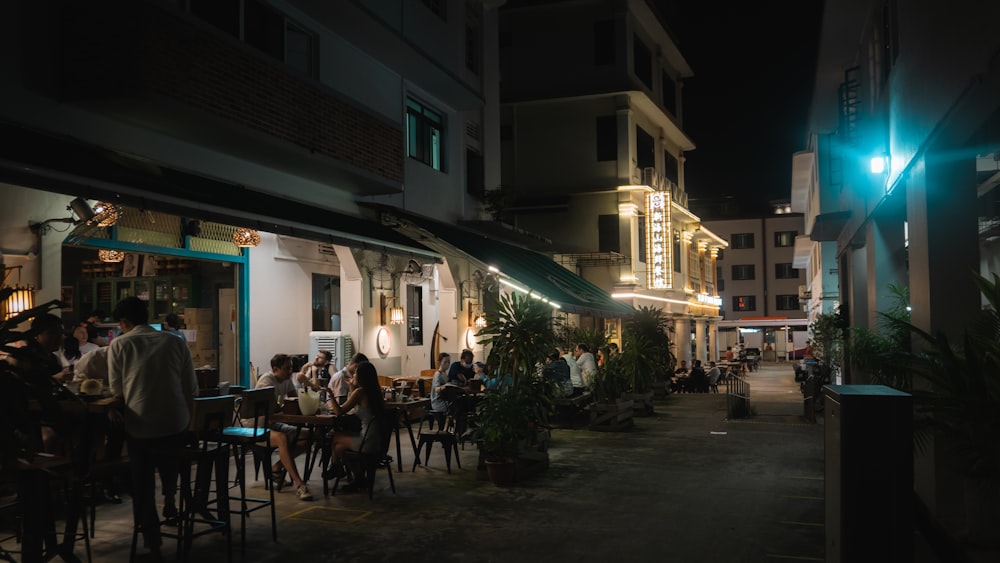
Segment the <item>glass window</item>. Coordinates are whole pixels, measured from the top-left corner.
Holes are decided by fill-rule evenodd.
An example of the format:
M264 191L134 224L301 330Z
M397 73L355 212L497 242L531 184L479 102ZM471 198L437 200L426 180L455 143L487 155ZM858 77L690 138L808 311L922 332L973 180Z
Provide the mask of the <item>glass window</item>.
M775 277L778 279L797 279L799 275L798 271L792 267L792 263L775 263Z
M634 36L633 41L634 71L637 78L645 85L651 89L653 88L652 75L652 55L649 48L646 45L638 36Z
M674 271L679 273L682 269L680 260L678 259L681 255L681 236L679 230L675 230L673 233L673 267Z
M638 245L638 261L644 263L646 262L646 227L645 216L641 215L637 217Z
M755 247L754 234L752 233L735 233L731 235L730 244L730 249L751 249Z
M749 264L751 265L733 265L731 279L734 280L755 280L755 265Z
M799 303L798 296L793 294L780 294L776 296L776 310L797 310Z
M781 231L775 233L775 247L794 247L795 239L797 235L797 231Z
M408 156L426 164L436 170L443 171L442 159L443 145L443 119L441 114L415 100L407 98L407 144Z
M340 277L313 273L312 278L312 330L319 331L341 330L341 324Z
M596 119L596 127L597 161L613 161L617 160L617 116L612 115L610 116L598 116Z
M755 301L755 296L735 296L732 298L733 302L733 311L752 311L756 310Z
M422 345L423 341L422 326L423 326L422 309L422 287L419 285L407 285L407 345Z

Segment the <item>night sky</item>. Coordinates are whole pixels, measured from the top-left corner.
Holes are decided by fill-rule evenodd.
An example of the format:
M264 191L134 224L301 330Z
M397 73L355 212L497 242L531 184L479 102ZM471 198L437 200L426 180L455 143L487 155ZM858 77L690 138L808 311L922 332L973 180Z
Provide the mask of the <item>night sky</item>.
M796 2L730 3L658 0L658 4L694 73L684 86L684 129L698 147L686 154L686 188L690 198L734 196L740 199L742 208L751 213L764 212L768 200L790 198L791 154L805 148L806 121L811 96L822 0L804 0Z

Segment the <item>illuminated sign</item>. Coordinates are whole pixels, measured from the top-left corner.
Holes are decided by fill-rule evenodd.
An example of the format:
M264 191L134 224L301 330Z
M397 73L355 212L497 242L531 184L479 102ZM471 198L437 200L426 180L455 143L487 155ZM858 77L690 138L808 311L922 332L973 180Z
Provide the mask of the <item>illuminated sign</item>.
M671 243L670 231L671 227L671 205L669 192L652 192L647 195L646 205L647 225L647 287L651 289L668 289L672 287L672 253L668 250Z
M722 305L722 298L705 294L698 294L697 297L698 302L707 304L712 305L717 307Z

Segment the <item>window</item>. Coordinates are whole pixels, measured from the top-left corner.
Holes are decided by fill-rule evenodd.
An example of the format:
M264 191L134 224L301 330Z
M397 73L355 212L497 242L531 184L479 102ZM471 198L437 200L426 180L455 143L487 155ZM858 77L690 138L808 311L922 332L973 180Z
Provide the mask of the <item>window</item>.
M446 10L447 0L421 0L423 4L442 20L447 21L447 17Z
M257 0L189 0L188 7L190 13L224 32L312 77L316 75L316 36L305 28L289 20L286 16L269 5Z
M681 238L680 231L674 229L673 236L673 267L674 271L679 273L682 269L681 265L681 261L677 258L681 256Z
M638 245L638 261L644 263L646 262L646 225L645 216L641 215L637 217Z
M792 263L775 263L775 275L776 279L797 279L799 275L798 271L792 267Z
M619 217L616 213L615 215L599 215L598 221L599 252L620 252Z
M597 116L596 121L597 161L612 161L617 160L617 116Z
M724 260L724 250L722 249L718 249L716 258L718 262ZM721 268L720 270L720 278L721 276Z
M679 176L678 173L679 168L677 159L673 155L666 151L664 151L664 177L677 185Z
M312 278L312 330L319 331L341 330L340 277L313 273Z
M797 310L799 303L798 296L793 294L780 294L776 296L776 310Z
M735 233L731 235L730 246L731 249L750 249L754 248L754 233Z
M466 147L466 179L467 193L479 197L483 195L485 189L484 166L484 160L482 155L476 149Z
M756 310L755 301L755 296L733 296L733 311L752 311Z
M648 167L655 167L655 144L653 136L648 133L638 125L635 126L636 144L636 151L637 167L642 170Z
M602 20L594 23L594 62L595 66L610 65L615 63L616 51L615 52L614 24L614 20Z
M797 235L797 231L780 231L775 233L775 247L794 247L795 239Z
M408 156L424 163L436 170L443 171L442 159L443 147L443 118L439 113L408 97L407 102L407 144Z
M755 280L755 265L750 265L733 265L731 279L734 280Z
M652 55L649 49L646 45L638 36L633 36L633 49L634 65L633 70L637 78L645 85L651 89L653 88L652 77Z
M423 323L422 312L422 287L419 285L407 285L407 345L423 345L422 325Z
M662 72L662 96L661 101L664 108L672 115L676 115L677 101L677 93L676 84L667 72Z

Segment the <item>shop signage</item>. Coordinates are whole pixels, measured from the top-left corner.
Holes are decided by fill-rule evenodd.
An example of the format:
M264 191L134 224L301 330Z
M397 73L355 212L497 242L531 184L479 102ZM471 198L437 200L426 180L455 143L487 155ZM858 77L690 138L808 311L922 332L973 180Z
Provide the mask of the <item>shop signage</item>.
M669 250L671 226L671 210L670 193L665 191L648 193L646 203L646 215L648 219L647 232L647 286L651 289L668 289L672 287L672 254Z

